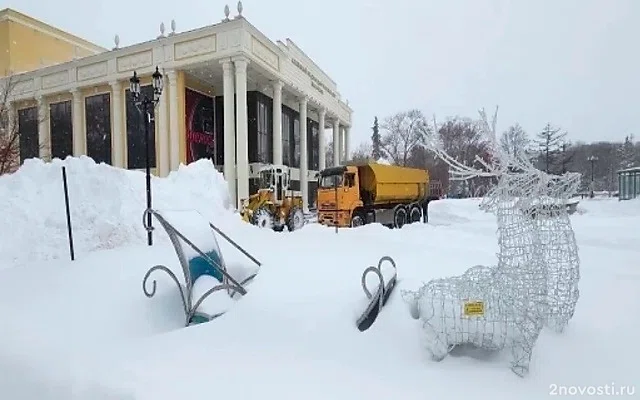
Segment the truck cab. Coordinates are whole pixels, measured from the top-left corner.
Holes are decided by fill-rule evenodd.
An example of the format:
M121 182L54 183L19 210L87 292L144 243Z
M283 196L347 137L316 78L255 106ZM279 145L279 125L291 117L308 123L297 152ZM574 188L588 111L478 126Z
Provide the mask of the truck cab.
M317 195L318 222L325 225L345 227L362 225L365 222L358 216L353 220L353 211L362 205L359 183L358 168L355 166L339 166L325 169L319 173Z

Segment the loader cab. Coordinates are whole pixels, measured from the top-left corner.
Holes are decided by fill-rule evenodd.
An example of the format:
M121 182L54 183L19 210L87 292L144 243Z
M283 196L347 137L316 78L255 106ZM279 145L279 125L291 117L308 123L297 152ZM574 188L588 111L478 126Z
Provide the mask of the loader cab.
M284 199L289 188L290 182L289 168L282 165L269 165L271 166L263 167L260 171L260 183L259 190L270 190L273 194L273 202L280 205Z

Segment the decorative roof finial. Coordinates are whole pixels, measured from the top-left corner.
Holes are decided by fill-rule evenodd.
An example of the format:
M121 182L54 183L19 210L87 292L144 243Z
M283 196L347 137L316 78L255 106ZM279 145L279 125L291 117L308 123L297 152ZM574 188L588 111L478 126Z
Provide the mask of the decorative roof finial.
M168 35L170 36L175 35L176 27L176 23L174 19L172 19L171 22L171 28L172 32Z
M228 4L226 4L224 9L225 19L221 20L224 22L230 21L229 20L229 16L230 12Z
M242 14L243 8L242 1L239 0L237 4L237 8L238 14L236 17L237 18L243 18Z
M164 22L161 22L160 27L160 36L158 38L164 37L165 35L165 26Z
M120 39L118 34L117 33L114 37L115 48L114 46L113 50L117 50L119 47Z

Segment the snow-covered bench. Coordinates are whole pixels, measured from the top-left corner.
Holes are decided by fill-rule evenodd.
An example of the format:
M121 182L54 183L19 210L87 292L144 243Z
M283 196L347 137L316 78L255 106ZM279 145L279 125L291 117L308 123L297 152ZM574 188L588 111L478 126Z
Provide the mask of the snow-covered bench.
M379 261L377 267L371 266L364 270L361 279L361 285L369 302L365 310L356 321L357 328L362 332L370 328L377 318L380 312L387 302L397 282L397 267L395 261L389 256L384 256ZM378 278L377 286L374 291L370 290L367 283L367 276L372 273ZM386 268L383 270L382 266L386 260L392 268Z
M198 211L167 211L147 210L143 218L146 230L154 229L146 225L148 213L151 213L167 233L176 252L183 275L183 283L178 279L177 275L170 267L163 265L156 265L147 271L142 282L145 295L150 298L155 295L157 283L154 278L149 291L147 282L153 272L159 270L166 272L178 286L183 304L185 316L185 326L209 321L218 317L225 313L236 299L246 294L245 285L255 277L257 273L229 273L212 226ZM224 238L241 249L224 234ZM246 275L242 280L238 282L238 275ZM255 259L243 251L249 257L260 266Z
M573 199L569 199L566 203L567 207L567 211L569 215L574 214L577 210L577 208L579 204L579 200L575 198L571 198Z

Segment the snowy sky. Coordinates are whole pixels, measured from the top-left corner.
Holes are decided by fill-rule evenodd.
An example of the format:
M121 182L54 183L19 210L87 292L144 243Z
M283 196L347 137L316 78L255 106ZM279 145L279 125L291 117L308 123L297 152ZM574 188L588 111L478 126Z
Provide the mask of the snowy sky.
M317 62L337 83L340 91L354 110L353 147L370 137L372 121L409 108L418 108L441 119L451 115L477 116L477 108L500 106L499 125L501 130L518 121L530 135L538 132L548 121L566 130L572 140L622 140L625 134L633 133L640 139L640 54L637 44L640 39L640 0L457 0L435 1L403 0L326 0L314 3L291 0L243 0L244 16L273 40L290 38ZM176 20L178 32L217 22L223 17L224 1L200 0L181 1L69 0L0 0L0 8L11 7L105 47L112 48L114 34L119 34L122 46L156 38L162 20L168 28L172 18ZM228 3L235 16L235 1Z

